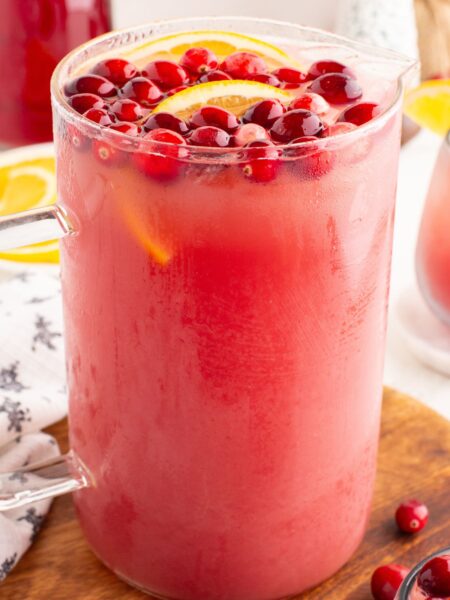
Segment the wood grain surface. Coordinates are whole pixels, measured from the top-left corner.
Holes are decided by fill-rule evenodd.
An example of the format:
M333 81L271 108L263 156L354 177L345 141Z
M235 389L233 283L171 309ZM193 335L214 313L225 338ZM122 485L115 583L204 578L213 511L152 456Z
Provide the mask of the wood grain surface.
M382 430L377 481L371 518L365 540L352 560L332 578L317 588L298 597L299 600L367 600L371 598L369 586L370 575L377 565L390 561L400 562L410 566L429 553L450 544L450 423L418 402L395 391L386 389L384 395ZM45 524L36 542L0 588L0 600L143 600L148 597L121 582L99 562L89 549L77 524L70 495L55 500ZM394 509L401 500L409 497L418 497L427 504L430 510L430 520L424 531L414 536L398 533L393 520ZM66 422L61 422L48 430L56 436L65 450L67 446Z

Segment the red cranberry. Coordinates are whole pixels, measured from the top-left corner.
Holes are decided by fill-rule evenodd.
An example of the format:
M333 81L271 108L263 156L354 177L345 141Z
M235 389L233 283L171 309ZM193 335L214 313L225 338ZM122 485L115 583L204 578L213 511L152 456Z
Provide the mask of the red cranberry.
M345 122L349 122L354 124L358 126L363 124L369 121L375 117L379 112L379 108L378 104L365 102L366 103L360 103L352 106L343 111L339 116L338 121Z
M273 75L281 82L281 87L287 89L293 89L298 87L306 81L306 75L297 69L282 67L273 71Z
M227 57L220 65L220 69L226 72L234 79L247 79L252 74L259 73L263 73L267 71L267 67L265 61L260 57L255 54L248 52L235 52Z
M111 125L114 121L114 115L112 115L104 109L99 109L91 108L82 115L90 120L103 126L107 126Z
M266 99L260 101L249 108L243 116L243 121L249 123L256 123L266 128L270 128L275 121L287 111L284 106L278 99Z
M380 566L373 572L371 580L371 589L374 600L394 600L396 594L404 579L409 572L408 568L402 565L394 564L390 564L388 565Z
M159 103L163 96L161 91L156 84L149 79L141 76L134 78L125 84L125 85L120 91L120 96L137 102L144 107L152 107Z
M230 145L230 137L227 132L214 126L204 126L196 128L189 136L188 140L191 145L210 147L226 147Z
M190 125L192 129L194 128L206 126L212 126L217 127L229 133L236 131L240 124L239 119L234 114L223 108L216 106L203 106L192 115L190 121Z
M122 122L118 123L114 123L108 127L109 129L123 133L130 136L135 137L139 136L141 132L141 128L134 123L130 122Z
M272 142L268 141L253 141L245 147L249 149L247 160L242 165L242 171L245 177L253 181L261 183L267 183L276 178L280 165L279 156L279 152Z
M158 181L165 182L172 180L178 175L181 167L181 163L178 159L183 156L183 149L179 146L185 146L186 142L183 137L175 132L165 129L157 129L147 132L142 139L146 142L145 147L150 142L156 142L155 152L138 152L134 153L133 158L134 163L138 169L146 175Z
M163 60L157 60L148 63L142 73L145 76L152 80L161 90L166 91L179 86L187 84L189 81L186 71L179 65L173 61Z
M304 136L314 136L318 137L322 136L324 125L318 116L310 111L302 109L297 109L286 113L277 119L273 124L270 130L270 134L274 140L283 143L287 143L296 138Z
M183 120L168 112L161 112L150 115L144 124L144 129L148 131L159 129L164 129L173 131L181 135L185 135L189 130L188 125Z
M94 94L88 93L83 93L81 94L76 94L72 96L68 99L68 104L75 110L79 113L82 114L91 108L103 109L106 108L106 104L102 98Z
M308 89L323 96L327 101L333 104L345 104L359 99L362 95L362 89L356 80L344 74L336 73L332 73L320 76L311 83Z
M308 79L315 79L320 76L324 74L333 73L342 73L351 77L355 79L355 74L350 68L343 64L339 62L330 60L324 60L315 62L311 65L308 71Z
M289 106L289 110L293 110L302 108L303 109L309 110L319 115L324 115L330 110L330 106L326 100L321 96L317 94L311 93L306 92L293 99Z
M210 71L201 76L198 80L198 83L205 83L213 81L231 80L232 79L230 75L221 70L217 69L217 70Z
M428 594L437 598L446 598L450 596L450 555L442 555L434 558L427 562L422 568L419 573L417 580L419 588Z
M255 73L250 75L245 79L255 81L269 85L279 88L280 86L280 80L274 75L270 73Z
M92 151L97 161L106 166L117 166L121 164L125 161L127 156L126 153L114 147L104 140L94 139L92 142Z
M201 75L216 68L218 65L218 61L216 55L211 51L205 48L199 47L194 47L187 50L180 59L180 65L188 72L195 75Z
M400 504L396 510L395 517L397 524L400 530L407 533L413 533L422 530L425 526L428 520L429 513L426 505L414 499L413 499Z
M128 99L123 99L115 101L110 108L114 115L121 121L126 121L133 122L138 120L143 117L143 112L141 106L136 102L132 100Z
M86 136L81 133L77 127L71 124L67 124L67 138L69 142L76 150L81 151L85 151L90 145L90 139Z
M300 159L293 164L303 177L313 178L317 178L321 177L330 171L333 166L335 155L331 152L323 148L318 147L317 144L309 144L305 145L306 142L310 142L317 141L317 138L313 136L304 136L292 140L289 145L303 144L297 147L293 146L294 156Z
M70 81L65 85L64 90L66 96L70 96L81 93L89 93L94 94L103 98L115 96L117 91L115 86L109 81L103 77L93 74L89 74L80 76Z
M172 96L175 94L188 88L190 86L184 85L182 86L181 86L174 88L171 90L167 92L167 96Z
M128 81L137 75L137 70L135 66L123 58L111 58L100 62L91 70L95 74L104 77L117 86L123 86Z
M270 137L268 133L264 127L255 123L246 123L238 128L233 137L233 145L237 147L242 147L247 145L252 142L257 141L270 141Z

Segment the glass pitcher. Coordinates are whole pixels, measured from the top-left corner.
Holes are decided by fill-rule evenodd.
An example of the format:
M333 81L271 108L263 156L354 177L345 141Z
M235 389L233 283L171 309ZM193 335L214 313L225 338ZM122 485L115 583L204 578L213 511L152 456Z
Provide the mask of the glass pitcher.
M321 31L278 22L239 18L216 18L156 23L104 36L70 53L57 67L52 82L59 205L0 218L0 245L7 247L60 237L69 405L71 453L55 462L25 468L34 475L26 489L8 474L1 477L0 506L2 510L73 490L80 523L93 550L121 578L154 596L183 600L268 600L292 596L328 578L350 558L364 535L372 495L380 420L384 343L404 77L416 63L388 51L373 49ZM170 145L132 139L84 120L66 104L61 89L70 77L105 55L121 55L146 41L180 32L212 29L254 35L298 54L305 63L330 57L388 78L391 95L382 115L349 133L304 143L299 151L282 145L277 175L264 184L242 176L242 155L237 148L190 148L175 158Z

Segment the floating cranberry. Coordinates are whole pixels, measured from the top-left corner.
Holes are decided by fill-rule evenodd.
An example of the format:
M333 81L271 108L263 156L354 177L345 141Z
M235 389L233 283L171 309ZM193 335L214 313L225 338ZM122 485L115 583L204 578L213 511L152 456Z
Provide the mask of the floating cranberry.
M213 81L231 80L233 78L232 77L223 71L218 69L216 70L210 71L201 76L198 80L198 83L205 83Z
M149 79L145 77L140 76L134 78L126 83L119 93L121 97L136 101L141 105L145 107L153 107L161 101L163 95L158 86Z
M112 130L120 132L130 136L135 137L139 136L141 132L141 128L135 123L129 122L121 122L119 123L114 123L109 126L109 130Z
M107 126L111 125L114 121L114 115L103 109L91 108L82 115L92 121L98 124L103 126Z
M69 142L76 150L81 151L85 151L90 145L90 139L86 136L82 134L76 126L69 124L67 126L67 138Z
M373 572L371 580L371 589L374 600L394 600L397 592L410 569L402 565L394 564L390 564L388 565L380 566Z
M191 74L197 75L201 75L214 69L218 66L218 61L216 56L213 52L206 48L198 47L194 47L187 50L180 59L180 65Z
M266 99L258 102L249 108L243 116L243 121L247 123L256 123L266 128L270 128L274 122L286 112L284 105L278 99Z
M294 163L295 168L302 177L313 178L317 178L321 177L330 171L333 166L335 158L335 154L315 144L307 143L308 142L317 142L317 138L313 136L303 136L293 140L288 144L293 146L294 154L299 160Z
M339 73L323 74L313 81L310 85L308 89L313 92L321 95L329 102L333 104L345 104L359 99L362 95L362 89L356 80L344 74Z
M202 126L194 129L188 138L188 142L192 145L210 147L226 147L230 145L230 136L226 131L214 126Z
M79 113L82 114L91 108L104 109L106 108L106 103L102 98L97 95L89 93L83 93L81 94L76 94L72 96L68 99L68 104L75 110Z
M181 86L174 88L167 92L167 97L172 96L179 92L184 90L188 88L190 86L184 85L182 86Z
M293 68L282 67L277 69L272 73L280 82L282 88L287 89L293 89L298 87L305 82L307 78L305 74L298 70Z
M117 166L124 163L128 155L126 153L113 146L104 140L93 139L92 144L92 151L97 161L106 166Z
M329 103L321 96L314 93L310 93L306 92L293 99L289 106L289 110L293 110L302 108L310 111L319 115L324 115L329 111L330 107Z
M229 74L234 79L247 79L250 75L258 73L263 73L267 71L267 66L264 60L255 54L243 51L244 52L236 52L230 55L221 63L220 68L222 70Z
M111 105L110 109L115 116L121 121L126 121L133 122L138 120L143 117L143 112L141 106L136 102L130 99L122 99L116 101Z
M240 124L239 119L234 114L223 108L216 106L203 106L192 115L190 121L190 126L192 129L197 127L210 126L217 127L229 133L236 131Z
M308 71L308 79L315 79L320 76L324 74L333 73L342 73L351 77L355 78L354 72L350 68L343 64L339 62L330 60L324 60L315 62L311 65Z
M183 137L175 132L165 129L155 129L145 134L143 138L147 152L137 152L133 154L133 161L137 168L146 175L160 182L167 182L174 179L179 173L181 168L181 163L178 159L183 156L183 151L182 147L187 144ZM155 142L154 153L148 146L148 142Z
M279 88L281 84L279 79L274 75L270 73L255 73L250 75L245 79L255 81L269 85Z
M187 74L183 67L172 61L164 60L158 60L148 63L142 73L145 76L152 80L161 90L166 91L189 83L189 79Z
M183 120L168 112L160 112L151 115L144 124L144 129L148 131L159 129L164 129L176 132L181 135L188 133L189 129L188 125Z
M446 598L450 596L450 555L441 555L432 559L425 564L420 571L417 580L418 586L425 592L436 598Z
M241 166L242 170L245 177L253 181L261 183L267 183L275 179L280 166L279 152L272 142L268 141L253 141L245 147L249 149L247 159Z
M328 128L327 137L347 133L356 129L357 129L356 125L349 123L340 122L340 123L331 124Z
M86 93L90 93L105 98L115 96L117 91L115 85L103 77L93 74L89 74L80 76L68 82L64 87L65 96L71 96L75 94Z
M253 123L246 123L238 128L233 137L233 145L237 147L242 147L256 141L270 141L270 137L266 129L260 125Z
M96 64L92 71L94 74L99 75L107 79L117 86L123 86L128 81L137 75L137 69L133 64L122 58L110 58L102 61Z
M318 116L310 111L302 109L297 109L286 113L277 119L273 124L270 130L270 134L274 140L283 143L287 143L296 138L306 136L314 136L319 137L323 134L324 125Z
M359 126L369 121L375 117L380 112L379 105L375 103L370 103L366 102L364 103L360 103L352 106L343 111L339 116L338 121L345 122L349 122Z

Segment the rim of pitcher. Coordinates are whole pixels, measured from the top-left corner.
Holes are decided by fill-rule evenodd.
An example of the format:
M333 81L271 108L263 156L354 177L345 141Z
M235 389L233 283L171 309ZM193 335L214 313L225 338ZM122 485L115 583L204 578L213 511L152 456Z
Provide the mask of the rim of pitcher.
M80 124L84 130L90 131L95 135L107 136L112 143L127 142L130 151L138 149L145 152L147 146L153 153L156 147L162 150L174 146L170 143L153 141L135 137L116 131L107 129L92 121L85 119L68 104L63 92L62 77L68 77L67 69L71 62L89 49L104 45L108 40L119 39L126 39L130 34L148 34L141 39L146 39L152 32L152 28L161 28L194 23L199 27L204 23L217 24L226 22L269 25L318 36L318 43L326 41L332 42L336 45L353 49L361 54L368 54L383 60L403 64L403 72L397 78L396 89L389 104L384 111L366 123L349 132L299 143L294 145L284 144L277 145L277 150L281 151L281 158L293 157L293 150L312 148L316 151L325 146L332 149L333 145L345 142L351 143L372 131L381 128L384 124L393 115L401 101L404 89L404 76L418 65L418 61L401 53L350 39L318 28L300 25L279 20L234 16L215 16L213 17L190 17L152 21L144 24L111 31L96 37L82 44L71 51L57 64L51 79L51 89L52 103L61 113L65 121ZM210 157L217 161L221 158L225 160L242 154L242 148L221 148L188 146L188 157ZM257 153L257 148L249 148L247 154ZM116 46L119 48L128 45L130 39Z

